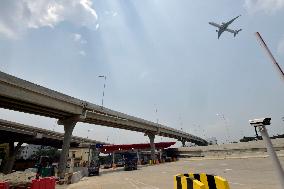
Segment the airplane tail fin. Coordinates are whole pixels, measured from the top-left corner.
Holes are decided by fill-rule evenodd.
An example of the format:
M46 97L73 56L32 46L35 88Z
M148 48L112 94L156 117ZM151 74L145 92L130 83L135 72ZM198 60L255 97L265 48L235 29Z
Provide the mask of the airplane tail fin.
M235 38L237 34L241 31L243 30L241 29L237 30L235 30L234 35Z

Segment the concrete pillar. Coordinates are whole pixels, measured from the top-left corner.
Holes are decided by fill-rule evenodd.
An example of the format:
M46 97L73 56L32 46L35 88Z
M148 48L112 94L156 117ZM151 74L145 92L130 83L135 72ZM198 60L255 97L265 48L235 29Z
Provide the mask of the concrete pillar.
M65 174L66 170L67 161L69 152L70 144L72 136L72 133L76 124L78 120L74 118L68 118L70 119L60 120L58 122L59 125L64 125L64 132L65 130L63 142L62 149L60 157L58 172L59 177L60 179L64 179Z
M151 159L154 160L156 159L155 152L155 142L154 144L155 135L151 133L152 134L148 134L149 139L150 139L151 153Z
M182 147L185 147L185 143L186 141L185 140L181 140L182 144Z
M139 150L136 151L137 155L137 161L140 162Z
M70 168L69 169L69 173L73 173L74 169L74 159L75 158L71 157Z
M113 151L112 156L112 165L114 168L115 164L115 151Z
M15 148L14 146L14 142L9 142L9 152L7 156L7 159L5 165L3 169L3 173L6 174L11 173L14 165L15 159L17 154L20 149L20 148L23 143L22 142L18 142L18 143Z

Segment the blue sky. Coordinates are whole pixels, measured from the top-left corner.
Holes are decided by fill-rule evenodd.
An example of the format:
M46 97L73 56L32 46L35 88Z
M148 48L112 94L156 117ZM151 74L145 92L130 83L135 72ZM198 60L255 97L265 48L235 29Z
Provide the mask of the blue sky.
M13 0L0 2L0 70L21 78L84 100L100 104L102 96L103 80L99 75L107 75L104 103L106 107L156 122L157 117L160 123L192 133L202 137L217 137L221 142L226 140L225 123L217 114L224 114L229 130L230 140L237 140L244 135L253 135L254 131L248 124L249 119L261 117L272 117L271 135L284 132L284 123L281 118L284 117L284 83L257 42L253 32L260 31L281 66L284 67L284 28L282 21L284 14L284 0L209 1L133 0L116 1L110 0L69 0L51 1L43 0L34 2L30 0L24 1ZM140 133L78 123L73 134L100 140L116 143L128 143L145 142L149 140ZM58 131L64 130L56 125L57 120L0 109L0 118ZM219 23L228 21L239 14L243 15L231 25L232 29L243 29L235 39L231 33L224 33L218 41L215 27L208 25L209 20ZM156 141L172 141L172 139L162 139L158 136Z

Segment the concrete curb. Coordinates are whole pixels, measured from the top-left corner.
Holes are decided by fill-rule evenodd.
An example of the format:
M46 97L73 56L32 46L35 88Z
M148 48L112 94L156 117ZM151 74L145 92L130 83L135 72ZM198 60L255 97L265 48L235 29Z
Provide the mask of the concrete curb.
M258 155L256 156L243 156L237 157L239 156L232 157L226 156L228 157L212 157L208 158L210 157L206 158L207 157L203 158L190 158L185 161L194 161L209 160L218 160L233 159L242 159L257 158L266 158L270 156L268 155ZM278 157L284 157L284 154L278 154Z

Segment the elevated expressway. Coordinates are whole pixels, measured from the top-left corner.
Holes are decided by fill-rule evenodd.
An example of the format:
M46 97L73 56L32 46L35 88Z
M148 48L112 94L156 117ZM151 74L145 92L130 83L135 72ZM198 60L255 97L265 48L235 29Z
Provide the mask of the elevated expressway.
M52 131L45 129L40 128L22 124L5 120L1 119L0 120L0 143L18 142L31 144L49 146L53 147L58 148L60 149L62 146L62 142L64 138L64 134L58 132ZM74 136L72 136L70 144L71 147L76 147L81 146L79 145L83 143L94 144L99 143L104 144L104 142L100 142L98 141L80 137Z
M0 71L0 107L8 109L54 118L58 119L58 124L64 125L65 134L62 149L61 163L58 170L64 172L67 155L69 150L70 138L77 122L82 122L104 126L129 130L133 131L142 132L149 137L152 149L153 159L155 154L154 139L156 135L172 138L179 140L183 143L187 141L200 145L207 145L207 141L199 137L159 124L135 117L119 112L115 111L75 98L35 84L10 75Z

